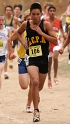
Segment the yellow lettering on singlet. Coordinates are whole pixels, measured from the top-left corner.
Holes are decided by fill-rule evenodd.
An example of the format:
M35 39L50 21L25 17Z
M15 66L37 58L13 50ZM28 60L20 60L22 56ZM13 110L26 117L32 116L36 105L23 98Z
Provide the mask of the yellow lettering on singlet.
M39 36L35 36L36 40L36 43L40 42L39 41Z
M44 37L42 35L41 41L38 39L40 39L39 36L34 36L36 37L31 37L31 42L30 39L28 39L29 45L30 46L33 44L40 42L41 43L45 43L46 45L46 41Z
M31 37L32 44L36 43L35 42L34 37Z
M31 42L29 38L28 39L29 46L31 46L31 45L39 42L39 36L34 36L36 37L31 37Z
M32 42L28 40L29 46L33 45L32 44Z
M42 43L46 43L46 41L44 37L42 35L42 38L40 42Z

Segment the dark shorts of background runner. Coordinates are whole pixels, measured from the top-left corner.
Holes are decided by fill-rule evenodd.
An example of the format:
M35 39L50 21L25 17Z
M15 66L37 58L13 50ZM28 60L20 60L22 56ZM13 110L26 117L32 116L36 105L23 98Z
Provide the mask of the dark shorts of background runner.
M0 56L0 63L5 63L6 59L6 56L4 55L2 56Z
M13 41L13 45L12 48L15 48L16 45L18 45L18 39L16 39Z
M31 65L36 66L39 68L39 72L43 74L49 73L48 72L48 56L38 56L40 57L35 57L29 58L29 65L27 66L33 66Z
M18 72L19 74L23 74L27 73L27 70L26 65L24 59L25 58L20 58L21 60L21 62L18 62ZM18 59L19 61L19 58Z
M70 25L66 23L65 26L65 32L68 33L68 26Z

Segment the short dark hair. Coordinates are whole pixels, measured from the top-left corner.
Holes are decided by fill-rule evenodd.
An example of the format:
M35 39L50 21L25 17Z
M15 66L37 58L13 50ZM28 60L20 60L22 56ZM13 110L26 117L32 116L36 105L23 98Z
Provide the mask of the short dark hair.
M5 12L7 7L8 9L8 7L11 8L12 12L13 11L13 7L11 5L7 5L5 8Z
M30 6L30 12L34 9L39 9L40 11L41 12L42 12L42 8L40 4L41 3L36 2L34 3Z
M16 9L14 8L19 7L22 12L22 5L20 4L15 4L13 8Z
M18 4L18 6L22 12L22 8L23 8L21 4Z
M48 12L52 7L56 12L56 7L54 6L50 6L48 9Z

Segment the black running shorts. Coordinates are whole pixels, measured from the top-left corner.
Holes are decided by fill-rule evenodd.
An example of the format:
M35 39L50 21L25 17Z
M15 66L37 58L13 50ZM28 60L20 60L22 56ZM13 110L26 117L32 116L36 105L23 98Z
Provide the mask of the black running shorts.
M38 57L31 57L33 58L30 57L27 62L26 66L33 66L33 65L38 67L39 68L39 72L43 74L49 73L48 72L48 56L40 56Z

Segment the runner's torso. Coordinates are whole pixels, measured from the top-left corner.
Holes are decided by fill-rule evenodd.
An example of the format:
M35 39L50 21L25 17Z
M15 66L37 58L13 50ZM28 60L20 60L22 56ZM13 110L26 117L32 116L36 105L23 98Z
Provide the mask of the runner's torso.
M31 29L30 27L30 23L28 20L27 25L27 31L26 29L27 33L27 40L29 48L27 51L27 54L31 57L45 56L48 55L49 51L49 43L43 36L39 35L36 31ZM44 20L42 20L39 26L44 33L49 34L44 30L43 26Z
M53 29L56 34L56 36L59 42L60 37L59 39L59 35L60 25L59 19L55 17L55 21L51 23L49 19L50 18L46 18L46 21L50 22L52 25ZM59 44L55 45L51 43L50 44L50 52L54 52L53 51L54 46L57 46Z
M54 31L55 31L57 38L58 36L58 35L60 28L60 24L59 19L55 17L55 21L51 23ZM46 21L50 22L49 18L46 18Z

